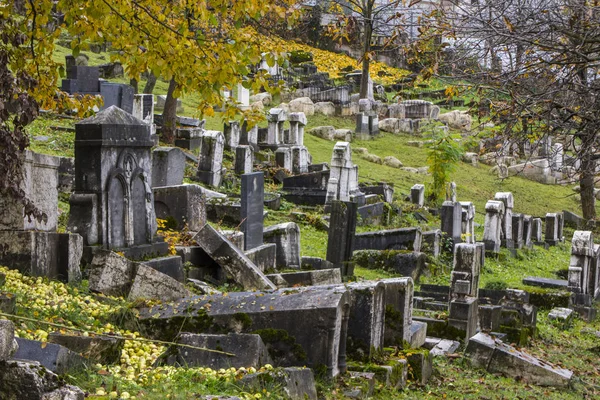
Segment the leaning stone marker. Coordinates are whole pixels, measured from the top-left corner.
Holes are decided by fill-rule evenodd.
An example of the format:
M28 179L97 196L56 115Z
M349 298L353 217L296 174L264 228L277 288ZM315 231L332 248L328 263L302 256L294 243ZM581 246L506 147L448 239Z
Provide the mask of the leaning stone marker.
M241 216L242 222L241 229L244 234L244 250L250 250L263 245L263 228L264 188L264 172L247 173L241 176Z
M542 386L548 386L567 387L569 384L573 375L572 371L560 368L543 361L504 343L485 333L479 333L469 339L465 353L471 359L471 363L476 367L487 369L490 373L498 373L534 384Z
M271 289L275 291L276 287L245 254L222 235L209 225L207 223L198 233L194 238L198 245L234 279L239 284L246 290L257 289Z

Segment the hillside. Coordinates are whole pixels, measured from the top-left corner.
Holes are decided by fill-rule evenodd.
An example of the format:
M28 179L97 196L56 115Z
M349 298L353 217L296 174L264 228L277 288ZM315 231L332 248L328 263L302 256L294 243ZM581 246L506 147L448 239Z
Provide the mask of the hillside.
M6 265L0 272L6 275L6 283L1 288L16 295L16 314L23 319L15 319L18 337L46 341L50 331L56 330L89 336L105 334L128 339L118 361L110 365L101 363L79 375L64 376L68 382L82 387L92 399L187 399L207 394L234 395L244 399L283 398L282 389L275 383L265 383L261 391L242 389L238 381L244 376L256 372L254 368L225 369L157 367L152 365L169 343L145 341L136 318L140 304L123 299L90 293L86 281L76 286L21 275ZM600 350L600 320L589 323L576 318L571 326L563 327L547 318L551 307L540 307L537 317L538 334L525 347L534 355L573 371L576 377L571 387L564 389L540 387L472 368L460 350L449 357L434 357L434 375L426 385L420 385L412 379L404 390L394 390L376 382L373 398L389 399L436 398L523 398L573 399L590 398L600 395L600 366L597 361ZM499 191L514 193L516 212L542 217L547 213L565 210L580 213L580 207L571 185L545 185L518 177L501 180L490 172L491 166L460 162L450 179L457 183L458 201L472 201L476 207L477 237L483 236L484 205ZM543 293L557 293L559 290L542 290L523 285L522 278L529 276L555 278L569 266L571 229L566 229L566 243L545 250L541 247L519 252L514 258L504 248L497 257L489 257L485 262L480 282L480 288L518 288ZM421 225L423 229L439 227L439 218L426 212L427 222L417 222L412 214L415 208L404 199L414 184L431 185L431 175L418 174L367 161L354 152L352 161L359 166L359 182L366 183L385 181L395 186L394 201L405 213L390 226L358 227L362 231ZM326 257L327 233L319 223L323 218L322 208L301 207L285 201L280 211L270 211L265 222L269 225L295 219L298 212L307 217L297 222L301 229L301 250L303 256ZM363 147L378 157L395 156L407 167L426 167L427 148L410 145L410 141L424 141L428 138L420 135L382 133L371 141L352 141L352 149ZM74 133L50 127L72 128L76 120L45 116L37 119L29 128L32 150L52 155L73 156ZM334 143L308 134L311 128L327 125L354 130L355 118L315 116L309 118L304 141L313 158L313 163L330 162ZM314 52L316 66L336 77L341 68L354 62L347 57L316 50L297 44L289 44L290 49ZM419 283L449 285L452 256L447 254L438 260L428 260L428 266ZM350 379L340 379L334 382L320 379L318 385L320 398L341 399ZM356 279L376 279L396 276L388 271L356 268ZM404 71L375 66L383 71L384 83L404 75ZM60 226L64 230L69 209L68 200L64 195L60 200L61 211ZM223 130L219 114L206 120L206 129ZM183 98L186 115L194 115L195 96ZM91 55L90 65L106 62L109 54ZM155 94L166 93L166 83L158 81ZM268 184L267 191L281 191L281 185ZM187 178L194 174L194 165L188 163ZM66 53L62 50L55 54L56 60L63 60ZM227 292L233 287L227 285L219 288ZM264 366L261 371L272 370L271 366ZM475 130L468 135L477 136Z

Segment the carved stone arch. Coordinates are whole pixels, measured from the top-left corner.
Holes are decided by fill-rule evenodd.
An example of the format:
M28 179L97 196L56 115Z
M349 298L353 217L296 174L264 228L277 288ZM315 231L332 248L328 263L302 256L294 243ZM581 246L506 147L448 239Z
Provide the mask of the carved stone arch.
M155 223L152 200L153 201L152 193L147 174L142 168L136 168L132 173L130 185L131 197L132 232L133 244L136 245L151 243L152 239L152 228Z
M120 169L116 169L111 175L108 181L107 194L107 203L108 207L106 236L107 242L107 248L114 249L125 247L129 245L128 239L130 230L129 206L130 196L129 186L124 171Z

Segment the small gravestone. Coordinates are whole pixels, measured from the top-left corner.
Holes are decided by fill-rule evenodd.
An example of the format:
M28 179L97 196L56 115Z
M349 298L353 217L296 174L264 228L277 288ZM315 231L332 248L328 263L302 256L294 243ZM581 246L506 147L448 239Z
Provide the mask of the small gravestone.
M546 221L545 234L544 239L546 243L552 246L556 245L560 242L559 235L559 218L557 213L546 213L545 223Z
M504 203L500 201L490 200L486 204L486 214L485 218L483 242L485 243L485 250L496 253L500 252L502 228L502 219L504 212Z
M514 248L514 243L512 227L512 219L514 203L514 199L511 192L497 192L494 197L494 200L503 202L504 206L504 212L502 216L502 231L501 235L502 243L505 247L510 248Z
M186 229L190 231L196 232L202 228L207 221L206 210L206 191L200 185L186 184L185 185L167 186L158 187L153 189L154 197L154 206L156 215L158 219L175 221L177 224L176 229L181 230Z
M443 202L441 210L441 231L454 241L454 243L461 243L462 225L462 208L460 203L455 201L447 201L449 200Z
M222 181L223 157L224 143L225 139L223 133L218 131L205 131L201 137L199 161L198 165L197 176L200 181L214 187L219 187Z
M157 147L152 152L152 187L170 186L182 184L186 165L186 157L181 149L174 147Z
M263 245L263 227L264 195L264 172L257 172L241 175L241 214L242 224L241 229L244 233L244 249L249 250Z
M419 208L424 206L425 196L424 197L425 188L423 184L415 184L411 189L411 203L416 204Z
M263 233L264 241L267 243L274 243L277 245L276 256L276 263L278 268L288 268L299 269L301 264L300 257L300 230L297 224L292 222L270 226L264 229Z
M254 156L253 151L251 146L247 145L240 145L235 148L235 164L234 169L237 174L247 174L252 173L253 165L253 160Z
M279 147L275 153L275 160L277 167L286 169L291 172L293 168L292 150L288 147Z
M225 148L228 149L233 149L240 145L240 138L241 130L240 125L238 121L232 121L224 124Z

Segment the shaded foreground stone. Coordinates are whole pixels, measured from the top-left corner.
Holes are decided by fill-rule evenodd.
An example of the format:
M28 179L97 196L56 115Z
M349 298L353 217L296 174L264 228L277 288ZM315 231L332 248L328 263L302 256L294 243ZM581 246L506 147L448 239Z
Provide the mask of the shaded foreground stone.
M346 340L350 302L350 295L345 287L314 287L310 289L286 289L270 292L234 292L222 295L198 296L185 299L174 305L162 305L140 310L140 322L152 336L173 340L179 332L210 333L242 332L259 334L267 346L275 364L279 366L308 366L312 368L325 367L330 378L345 370Z

